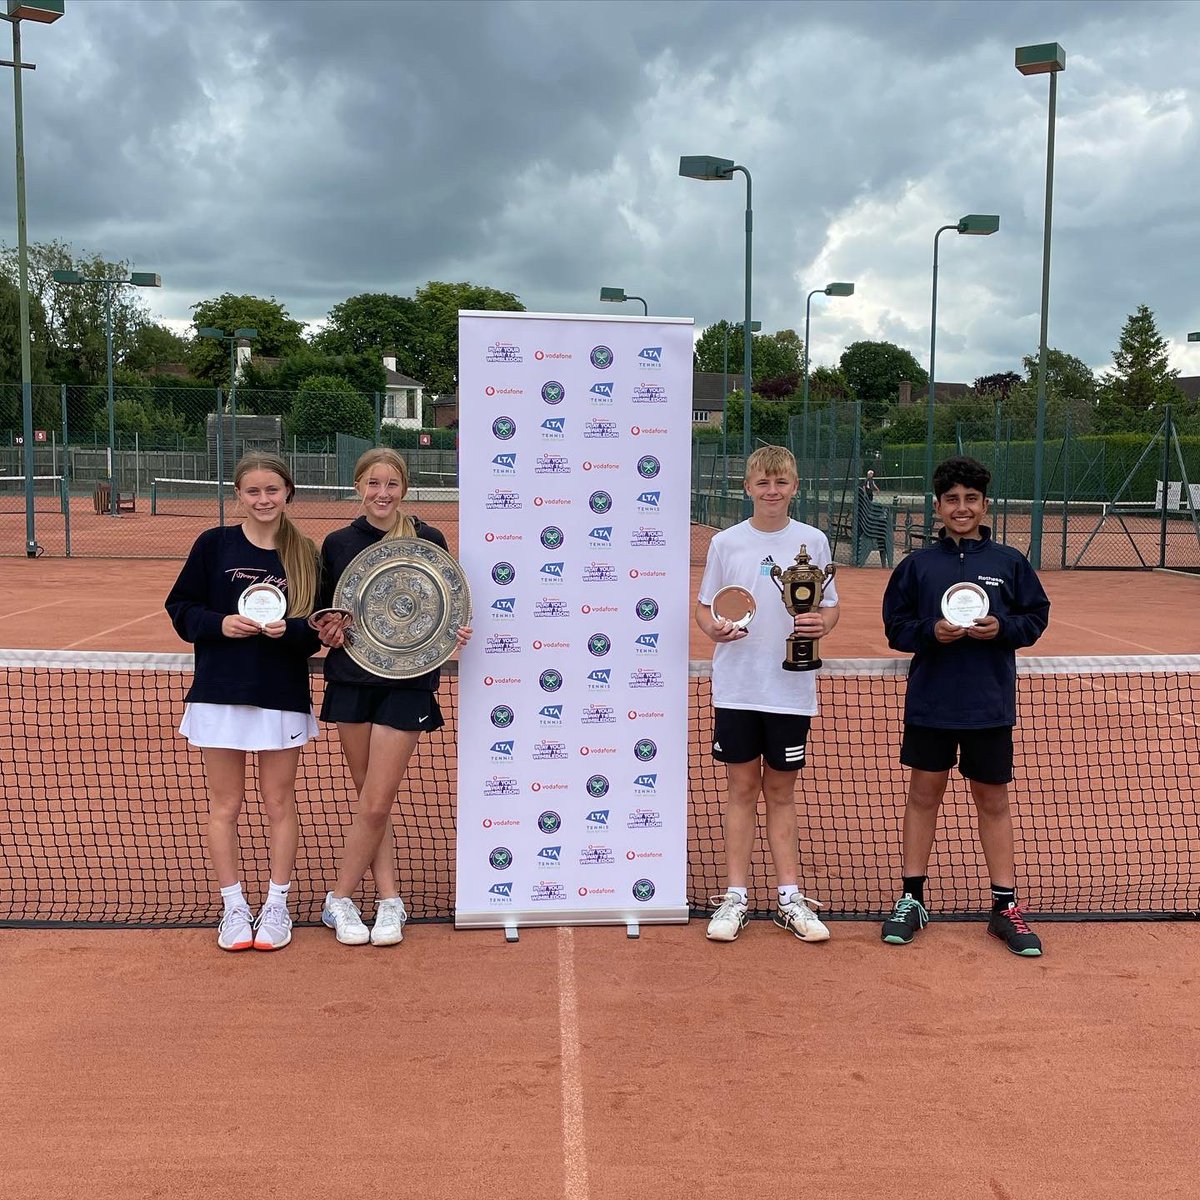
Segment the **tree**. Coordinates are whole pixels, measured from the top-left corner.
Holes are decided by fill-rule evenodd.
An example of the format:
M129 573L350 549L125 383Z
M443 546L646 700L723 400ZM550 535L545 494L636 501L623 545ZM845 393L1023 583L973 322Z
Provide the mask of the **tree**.
M160 366L187 362L191 347L189 341L164 325L148 321L133 328L128 349L123 356L122 363L127 370L145 374Z
M434 393L453 391L456 385L458 366L458 310L525 311L525 307L515 294L468 282L452 283L431 281L417 291L415 299L426 311L436 338L436 351L432 354L425 378L420 380Z
M339 433L371 438L374 433L374 415L372 403L359 393L343 378L335 376L311 376L300 387L291 411L289 422L289 433L297 437L309 439L327 438Z
M801 374L802 368L802 340L791 330L783 330L773 334L752 334L751 351L752 356L751 371L753 383ZM706 328L697 342L694 355L695 370L720 373L724 366L726 329L729 331L728 365L730 376L741 376L743 364L743 325L722 320Z
M840 365L846 381L863 403L863 422L866 428L880 423L892 402L896 400L901 381L911 382L914 392L928 388L928 375L910 352L889 342L860 341L849 345L841 356Z
M386 374L379 355L369 352L334 354L324 353L312 346L306 346L299 351L286 356L277 365L264 368L250 360L239 379L239 398L263 390L273 390L286 393L295 393L304 381L313 376L335 376L346 380L356 393L368 395L386 390ZM269 408L255 407L260 412L274 411Z
M1056 437L1064 433L1069 415L1072 432L1077 434L1091 432L1096 424L1097 415L1096 408L1097 386L1095 376L1087 364L1077 357L1053 348L1048 348L1046 379L1047 416L1046 425L1048 436ZM1022 358L1027 380L1010 392L1003 411L1033 429L1036 419L1036 403L1039 356L1036 352Z
M53 382L88 383L104 380L106 373L106 296L108 288L101 284L59 284L52 279L55 270L73 270L90 279L125 279L129 273L128 262L111 263L96 255L77 255L67 243L57 240L46 243L32 243L27 251L32 336L43 343L48 376ZM114 364L120 364L134 343L137 330L150 321L144 299L133 285L117 285L112 288L111 314ZM0 272L15 285L19 275L16 249L6 248L0 251Z
M330 355L371 354L379 361L385 353L394 352L400 372L425 384L444 357L444 328L434 310L408 297L379 293L366 293L350 298L330 310L327 326L312 338L313 349Z
M218 297L192 305L195 328L215 327L230 335L238 328L254 328L258 334L252 344L254 353L262 356L281 357L300 351L305 345L301 336L304 326L302 322L294 320L274 297L264 299L254 296L225 293ZM230 386L230 351L228 342L196 337L192 343L189 361L193 375L214 385Z
M857 397L841 367L819 366L809 372L809 388L810 400L824 401L833 400L854 401Z
M1166 339L1159 334L1152 311L1143 303L1128 318L1122 331L1118 348L1113 352L1114 368L1103 376L1097 409L1097 425L1102 432L1153 428L1162 418L1163 409L1166 404L1178 402L1179 394L1174 382L1178 375L1169 365Z
M1002 400L1007 399L1013 388L1021 385L1023 381L1020 375L1012 371L1008 371L979 377L974 381L973 388L977 395L997 397Z

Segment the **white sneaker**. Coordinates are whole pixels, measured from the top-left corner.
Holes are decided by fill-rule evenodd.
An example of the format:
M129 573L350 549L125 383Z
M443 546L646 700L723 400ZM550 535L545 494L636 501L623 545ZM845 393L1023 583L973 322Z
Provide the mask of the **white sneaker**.
M337 940L343 944L352 945L366 944L370 939L370 932L361 920L359 911L350 898L335 898L332 893L327 893L321 917L322 923L328 927L335 929Z
M818 918L812 908L822 908L821 904L797 892L789 903L785 904L780 903L773 918L776 924L785 929L790 929L796 937L807 942L820 942L829 940L830 936L829 930Z
M218 928L218 944L221 949L228 951L250 950L254 941L253 918L249 906L241 905L237 907L225 910Z
M254 933L253 946L256 951L272 951L282 949L291 941L292 920L286 905L277 901L273 902L268 901L261 910L254 924Z
M400 943L403 939L403 926L409 917L402 900L397 897L380 901L377 905L375 920L370 933L370 943L375 946L390 946Z
M747 920L748 903L735 892L729 891L722 896L713 898L711 902L717 906L707 928L707 939L716 941L730 942L736 939Z

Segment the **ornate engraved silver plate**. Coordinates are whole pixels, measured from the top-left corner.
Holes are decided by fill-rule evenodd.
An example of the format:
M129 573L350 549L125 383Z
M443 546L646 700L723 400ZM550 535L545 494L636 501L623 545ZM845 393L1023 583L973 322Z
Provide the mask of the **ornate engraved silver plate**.
M358 554L345 569L336 588L333 604L354 614L345 647L351 658L368 672L389 679L412 678L435 669L450 658L456 647L456 629L470 624L470 590L459 563L437 545L421 538L395 538L379 542Z

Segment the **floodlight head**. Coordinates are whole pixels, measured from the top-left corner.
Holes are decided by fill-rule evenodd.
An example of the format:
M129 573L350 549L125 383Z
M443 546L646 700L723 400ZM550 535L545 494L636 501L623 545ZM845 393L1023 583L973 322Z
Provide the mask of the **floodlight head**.
M256 328L239 328L234 331L233 337L236 339L258 339L258 332Z
M7 15L12 20L28 20L40 23L52 23L64 15L64 0L7 0Z
M703 180L732 180L735 161L711 156L680 156L679 176Z
M147 287L161 287L161 277L157 273L143 272L131 272L130 283L136 286Z
M224 339L225 335L223 330L213 327L200 327L197 331L197 335L203 338Z
M1200 342L1200 331L1196 331L1188 333L1187 338L1187 342Z
M1032 75L1057 72L1065 70L1066 58L1064 49L1057 43L1049 43L1015 48L1015 67L1023 75Z
M750 328L752 333L761 331L762 327L761 321L750 321Z
M853 295L855 290L855 284L851 282L835 282L827 285L824 290L824 294L831 296L844 297Z
M84 281L84 276L80 272L73 270L53 270L52 277L55 282L66 284L82 284Z
M1000 223L1000 215L990 214L969 214L962 217L956 226L958 234L977 235L991 235L998 231Z
M615 287L602 287L600 290L600 300L608 302L625 302L626 296L623 288Z

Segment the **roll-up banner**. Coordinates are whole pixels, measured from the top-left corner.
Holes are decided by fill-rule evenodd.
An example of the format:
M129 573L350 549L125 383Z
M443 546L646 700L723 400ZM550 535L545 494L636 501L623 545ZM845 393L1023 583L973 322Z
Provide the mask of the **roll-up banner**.
M686 920L688 641L694 597L689 596L693 320L463 311L459 321L460 509L459 556L472 588L474 638L461 654L459 691L456 925L489 926L676 922Z

